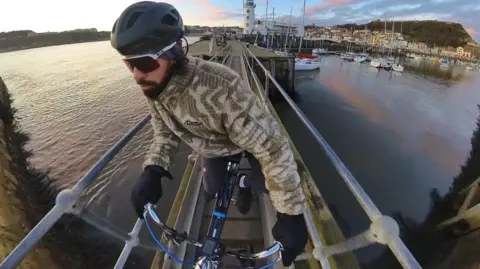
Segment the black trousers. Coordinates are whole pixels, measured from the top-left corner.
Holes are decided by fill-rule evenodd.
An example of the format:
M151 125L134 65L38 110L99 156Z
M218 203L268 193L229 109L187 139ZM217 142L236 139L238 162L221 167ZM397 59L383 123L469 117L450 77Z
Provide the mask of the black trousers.
M204 189L208 197L212 197L222 189L225 179L225 173L229 158L230 157L207 158L202 156L202 160L203 182ZM262 172L260 163L258 161L251 153L245 151L245 155L252 169L251 174L244 182L245 187L250 187L264 193L268 193L268 192L265 186L265 179ZM231 157L237 157L241 155L241 152L240 154Z

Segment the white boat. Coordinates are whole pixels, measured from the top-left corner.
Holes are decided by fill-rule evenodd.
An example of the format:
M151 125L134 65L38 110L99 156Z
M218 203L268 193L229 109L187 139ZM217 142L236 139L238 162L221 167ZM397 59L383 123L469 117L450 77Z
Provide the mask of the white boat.
M402 72L404 71L404 67L401 65L397 63L395 64L393 64L392 69L397 72Z
M380 68L381 67L381 63L379 59L372 59L370 62L370 66L377 68Z
M300 59L296 58L295 61L295 71L305 71L319 69L320 67L320 62L306 59Z
M274 52L276 55L283 56L289 56L289 53L286 51L275 50Z
M466 66L466 70L473 70L473 67L471 66Z
M361 63L366 61L367 60L367 56L361 55L357 56L354 58L355 63L356 62L357 62Z
M352 52L348 52L346 53L342 53L340 56L342 59L351 61L352 60L356 57L356 54Z
M313 49L312 52L312 54L326 54L328 51L328 49L320 48L316 48L318 49Z

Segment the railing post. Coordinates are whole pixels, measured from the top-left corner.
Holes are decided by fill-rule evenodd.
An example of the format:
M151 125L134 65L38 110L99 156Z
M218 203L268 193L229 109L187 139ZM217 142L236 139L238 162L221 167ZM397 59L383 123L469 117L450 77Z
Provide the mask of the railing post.
M124 266L133 247L137 246L139 242L139 239L138 234L139 234L143 224L143 220L139 219L138 218L131 232L129 233L130 237L129 239L125 241L125 245L114 267L114 269L122 269Z
M265 71L265 99L266 101L269 100L269 80L270 80L269 76L270 72L269 71Z

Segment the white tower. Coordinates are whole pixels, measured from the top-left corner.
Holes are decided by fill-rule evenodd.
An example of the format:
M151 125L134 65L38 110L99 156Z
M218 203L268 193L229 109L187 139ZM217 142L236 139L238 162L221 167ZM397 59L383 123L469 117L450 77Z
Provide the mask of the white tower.
M245 0L244 3L244 27L243 34L252 34L252 33L255 28L255 9L256 5L254 4L254 0Z

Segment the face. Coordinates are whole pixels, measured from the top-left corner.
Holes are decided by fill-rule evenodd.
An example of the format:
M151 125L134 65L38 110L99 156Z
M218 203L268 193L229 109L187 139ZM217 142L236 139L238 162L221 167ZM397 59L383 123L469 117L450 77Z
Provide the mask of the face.
M150 72L143 72L134 66L133 69L129 67L137 84L140 85L141 89L145 92L153 88L164 81L165 77L166 77L167 71L172 62L161 58L155 60L158 64L158 68Z

